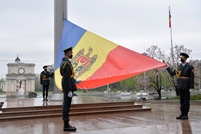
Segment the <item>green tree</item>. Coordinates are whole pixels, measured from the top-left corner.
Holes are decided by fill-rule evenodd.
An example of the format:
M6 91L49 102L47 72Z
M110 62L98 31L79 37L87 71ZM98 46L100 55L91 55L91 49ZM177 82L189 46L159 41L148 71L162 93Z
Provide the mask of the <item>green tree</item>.
M1 84L5 83L5 79L3 78L1 78L0 81L0 92L4 92L3 91Z
M2 78L0 79L0 83L2 83L6 81L4 80L6 79Z
M136 82L134 78L135 77L130 77L132 78L129 78L119 82L119 85L122 91L135 91L135 86Z
M35 91L37 92L41 92L42 90L42 88L40 82L40 74L36 74L35 87Z
M115 82L117 83L110 84L110 86L111 90L115 92L116 91L120 90L121 89L120 82Z

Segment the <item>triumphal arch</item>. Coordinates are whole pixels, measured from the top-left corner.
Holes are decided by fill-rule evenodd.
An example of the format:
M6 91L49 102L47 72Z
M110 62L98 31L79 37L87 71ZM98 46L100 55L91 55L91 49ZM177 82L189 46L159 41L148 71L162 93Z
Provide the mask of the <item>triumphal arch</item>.
M34 74L34 70L35 64L31 63L25 63L21 62L20 58L17 56L14 63L8 63L7 65L8 69L8 73L6 75L6 83L5 88L7 97L8 96L24 95L28 95L29 92L35 92L35 85L36 75Z

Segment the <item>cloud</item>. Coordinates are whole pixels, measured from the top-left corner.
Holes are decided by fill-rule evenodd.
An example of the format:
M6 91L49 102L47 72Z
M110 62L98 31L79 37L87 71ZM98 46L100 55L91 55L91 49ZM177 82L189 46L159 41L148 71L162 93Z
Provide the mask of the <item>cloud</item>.
M200 39L201 31L201 7L200 9L201 1L199 0L190 1L176 0L163 1L159 0L148 1L130 0L79 0L68 0L68 19L72 22L90 31L116 43L141 53L147 48L153 45L157 45L168 54L170 47L170 31L168 27L168 13L169 5L171 6L173 39L173 44L184 45L188 48L193 50L192 57L196 59L200 59L201 47L201 37ZM32 62L36 63L35 72L40 73L42 66L46 64L52 64L54 60L54 1L46 0L0 0L0 14L1 18L0 25L0 47L1 45L0 53L1 55L0 60L2 64L0 65L1 71L0 77L5 77L5 72L7 72L7 68L6 64L9 62L13 62L18 53L20 58L26 62Z

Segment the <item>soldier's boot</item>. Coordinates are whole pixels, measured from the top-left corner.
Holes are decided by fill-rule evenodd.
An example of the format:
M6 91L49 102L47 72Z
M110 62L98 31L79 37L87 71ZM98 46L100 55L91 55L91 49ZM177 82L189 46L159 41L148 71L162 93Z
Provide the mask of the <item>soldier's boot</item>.
M47 97L46 96L46 101L48 101Z
M180 115L175 118L178 119L182 119L183 115L184 117L184 112L182 110Z
M78 128L72 127L69 123L69 121L65 121L64 124L63 132L64 131L76 131L77 129Z
M184 114L181 119L186 120L184 119L188 119L188 112L184 112Z
M43 101L45 101L45 97L43 97Z

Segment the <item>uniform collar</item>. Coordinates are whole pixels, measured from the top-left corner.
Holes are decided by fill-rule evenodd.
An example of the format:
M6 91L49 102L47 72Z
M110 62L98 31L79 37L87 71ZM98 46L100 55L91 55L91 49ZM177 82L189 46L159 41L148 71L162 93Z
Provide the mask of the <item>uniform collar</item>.
M187 63L183 64L182 62L182 66L185 66L186 64Z

